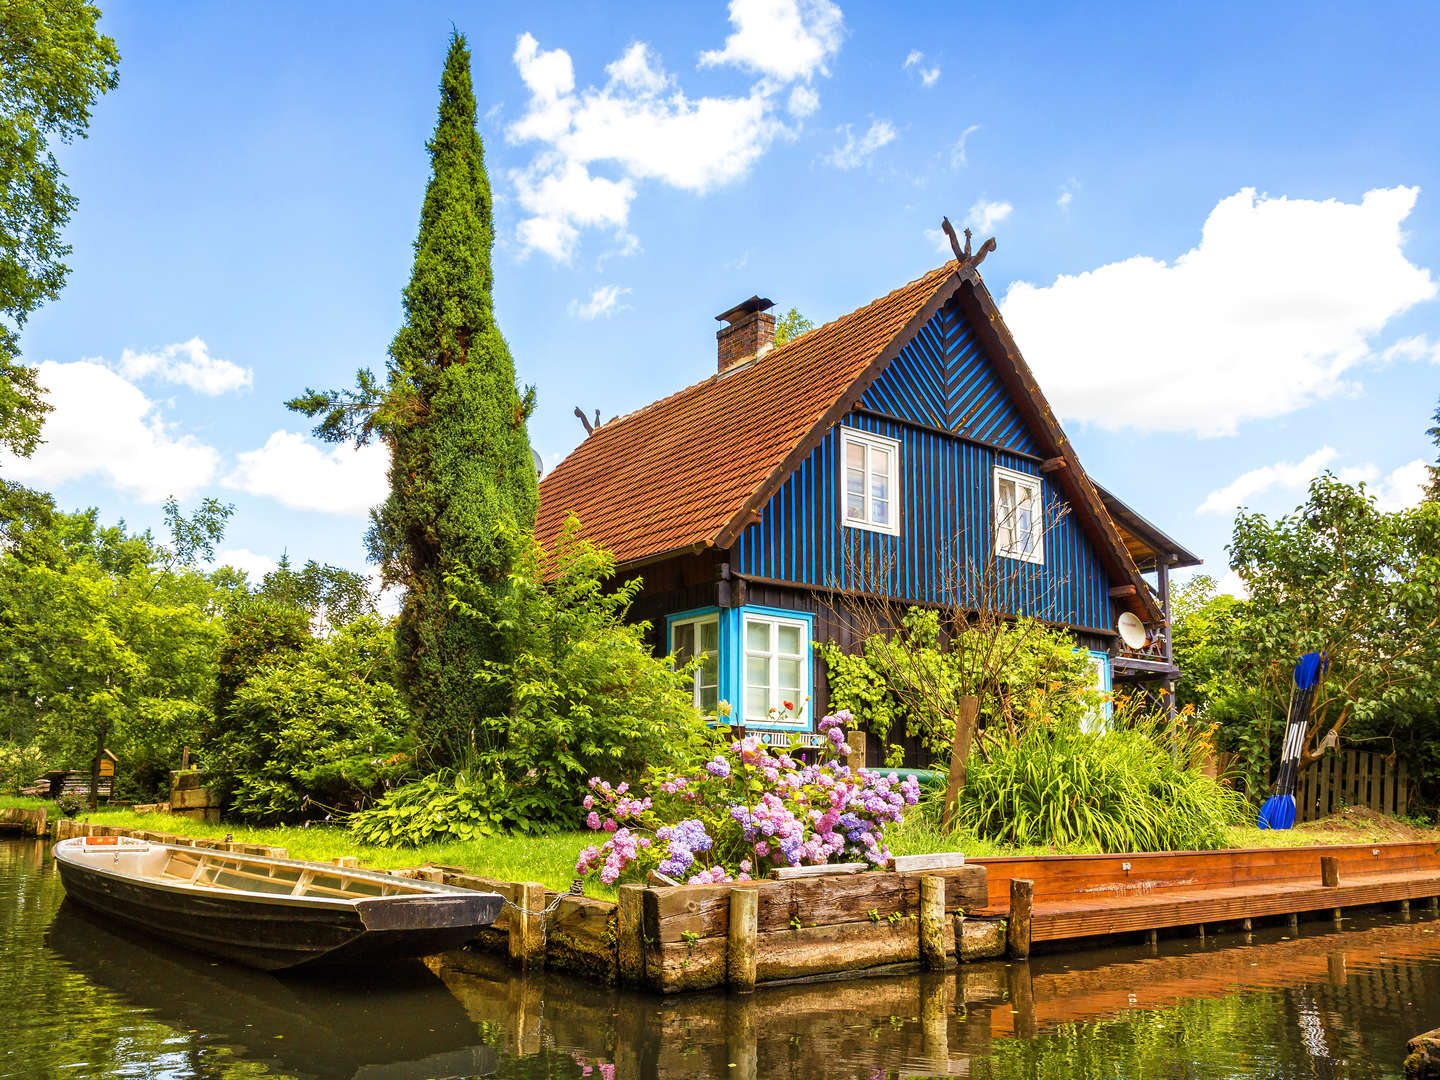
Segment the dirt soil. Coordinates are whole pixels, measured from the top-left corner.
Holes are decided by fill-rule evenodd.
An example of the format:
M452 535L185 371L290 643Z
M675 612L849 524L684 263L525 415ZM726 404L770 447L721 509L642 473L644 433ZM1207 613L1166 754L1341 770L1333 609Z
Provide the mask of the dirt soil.
M1290 831L1292 843L1330 844L1334 843L1427 840L1440 840L1440 828L1418 826L1364 807L1355 807L1344 809L1327 817L1297 825Z

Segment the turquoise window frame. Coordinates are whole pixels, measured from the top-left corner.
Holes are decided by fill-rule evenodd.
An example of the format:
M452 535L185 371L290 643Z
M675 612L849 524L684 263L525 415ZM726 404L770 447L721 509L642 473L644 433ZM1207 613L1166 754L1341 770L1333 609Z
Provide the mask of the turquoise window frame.
M674 653L673 636L673 624L712 615L718 616L718 642L719 684L717 694L720 702L726 702L731 699L727 697L726 676L726 654L731 650L727 649L725 611L717 606L708 606L674 613L666 615L666 627L665 644L667 655ZM728 721L722 717L710 717L706 720L713 725Z
M732 705L731 724L744 726L746 730L799 731L814 731L814 719L810 707L813 703L814 657L814 614L803 611L760 605L746 605L723 610L720 637L722 655L720 685L720 697ZM744 708L743 648L745 615L784 619L803 623L806 631L801 653L805 658L802 664L804 710L797 720L790 722L746 722Z
M1110 654L1106 651L1093 649L1085 650L1090 660L1100 662L1103 678L1102 692L1108 697L1101 705L1102 715L1102 727L1107 729L1113 717L1113 705L1108 696L1113 693L1113 673Z

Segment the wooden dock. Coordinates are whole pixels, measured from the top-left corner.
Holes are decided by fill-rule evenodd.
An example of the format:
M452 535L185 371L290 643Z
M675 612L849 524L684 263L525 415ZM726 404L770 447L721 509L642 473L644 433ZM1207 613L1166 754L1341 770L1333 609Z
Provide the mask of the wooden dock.
M1338 924L1345 909L1426 902L1433 912L1440 897L1440 844L1407 842L1171 853L983 858L955 867L794 878L737 885L623 886L619 901L555 894L537 883L498 881L435 865L395 873L500 893L514 903L466 949L496 953L514 968L564 972L586 982L631 986L664 994L724 987L742 991L768 984L874 975L908 969L938 970L1004 955L1026 957L1032 950L1124 937L1153 941L1161 930L1204 933L1226 927L1249 930L1256 921L1322 912ZM125 834L166 842L235 850L249 846L63 821L55 823L56 835ZM1012 910L1012 895L1030 912Z
M988 902L976 915L1008 915L1011 879L1034 881L1031 941L1054 942L1183 927L1194 927L1324 911L1337 914L1348 908L1405 902L1440 896L1440 846L1425 842L1221 850L1209 852L985 858L972 860L988 869ZM1324 868L1332 868L1335 884L1325 884Z

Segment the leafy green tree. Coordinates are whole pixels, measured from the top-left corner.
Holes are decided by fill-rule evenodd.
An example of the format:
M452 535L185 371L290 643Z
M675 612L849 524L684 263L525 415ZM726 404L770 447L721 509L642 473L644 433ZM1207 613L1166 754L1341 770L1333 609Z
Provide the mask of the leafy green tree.
M457 564L492 587L504 582L514 557L514 539L532 529L538 501L537 480L525 427L534 405L534 390L516 391L514 364L493 315L491 256L493 236L492 201L478 133L466 40L457 32L452 38L442 80L438 124L428 145L432 171L422 210L411 280L404 293L405 322L391 344L386 385L362 370L355 389L329 393L310 390L288 406L318 419L317 436L333 441L381 439L391 450L390 497L373 514L368 546L386 582L406 591L395 637L401 682L426 742L442 760L462 753L475 723L506 712L508 705L475 676L500 655L497 637L449 609L444 574Z
M17 528L27 542L0 556L0 609L3 687L11 737L22 743L37 742L72 767L93 760L103 747L122 754L127 781L142 789L158 787L180 746L195 743L207 725L220 627L217 612L223 601L210 577L196 567L211 555L231 509L209 500L188 518L169 504L170 544L158 544L148 533L130 535L122 527L98 528L93 511L75 515L55 514L43 499L27 499L33 519Z
M344 568L309 560L298 570L293 569L287 555L282 555L277 568L264 576L259 591L259 596L308 612L312 617L331 627L342 626L364 616L376 614L376 601L365 575Z
M99 96L117 86L119 54L112 39L97 32L99 8L79 0L6 0L0 7L0 446L27 457L38 445L47 405L33 368L19 362L19 334L31 312L59 295L69 271L63 260L71 251L62 234L77 203L54 156L53 145L86 136L92 107Z
M386 786L414 772L409 718L396 686L392 627L371 615L354 620L323 639L306 635L296 648L272 653L233 693L212 739L207 768L228 809L237 816L254 822L284 822L349 813L384 792Z
M642 585L638 579L616 585L614 556L581 537L579 523L572 518L549 551L532 539L523 544L507 589L495 590L479 575L460 568L446 580L457 617L502 640L501 659L483 662L476 676L512 708L508 714L480 718L476 723L474 751L482 769L502 773L512 785L508 796L532 821L554 822L573 814L576 793L592 775L633 779L648 765L680 763L711 737L693 704L693 666L674 668L666 658L655 658L645 640L646 624L627 621L628 608Z
M1426 493L1427 500L1434 501L1440 501L1440 453L1437 453L1436 464L1428 466L1430 478ZM1440 404L1438 404L1432 416L1435 424L1428 429L1427 435L1440 452Z
M1416 733L1432 723L1440 685L1440 503L1424 502L1418 507L1389 513L1381 511L1362 485L1352 487L1327 474L1313 480L1305 504L1274 519L1247 513L1238 514L1230 547L1231 565L1248 589L1250 599L1220 608L1214 600L1204 606L1204 617L1217 620L1207 631L1177 635L1178 661L1184 671L1194 662L1205 678L1205 710L1221 726L1222 744L1240 752L1252 789L1263 789L1279 746L1296 657L1312 650L1328 654L1329 671L1316 694L1301 759L1307 763L1344 737L1348 743L1379 743L1377 750L1416 742Z
M777 347L797 338L815 328L814 322L804 316L796 309L792 307L789 311L777 319L774 340Z

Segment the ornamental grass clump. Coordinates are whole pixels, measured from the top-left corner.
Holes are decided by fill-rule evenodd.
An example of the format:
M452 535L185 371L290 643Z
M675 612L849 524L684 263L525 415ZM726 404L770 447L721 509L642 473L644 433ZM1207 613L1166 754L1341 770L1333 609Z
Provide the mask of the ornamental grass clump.
M1225 845L1225 828L1240 821L1246 808L1243 797L1201 770L1204 733L1157 718L1130 718L1125 729L1090 733L1073 724L1033 724L1014 741L991 746L988 759L972 755L960 801L960 826L982 838L1023 847L1078 847L1110 852L1216 849Z
M842 760L851 751L845 742L845 726L852 718L843 711L820 721L819 728L828 740L812 763L770 750L754 734L731 742L698 768L687 772L651 771L643 785L647 794L634 793L626 782L615 786L595 776L583 801L588 827L610 834L602 845L586 847L576 863L577 875L597 874L603 884L645 879L651 870L693 884L753 880L779 867L860 861L882 866L891 856L883 836L887 825L900 822L906 808L917 803L920 789L915 779L851 769Z

